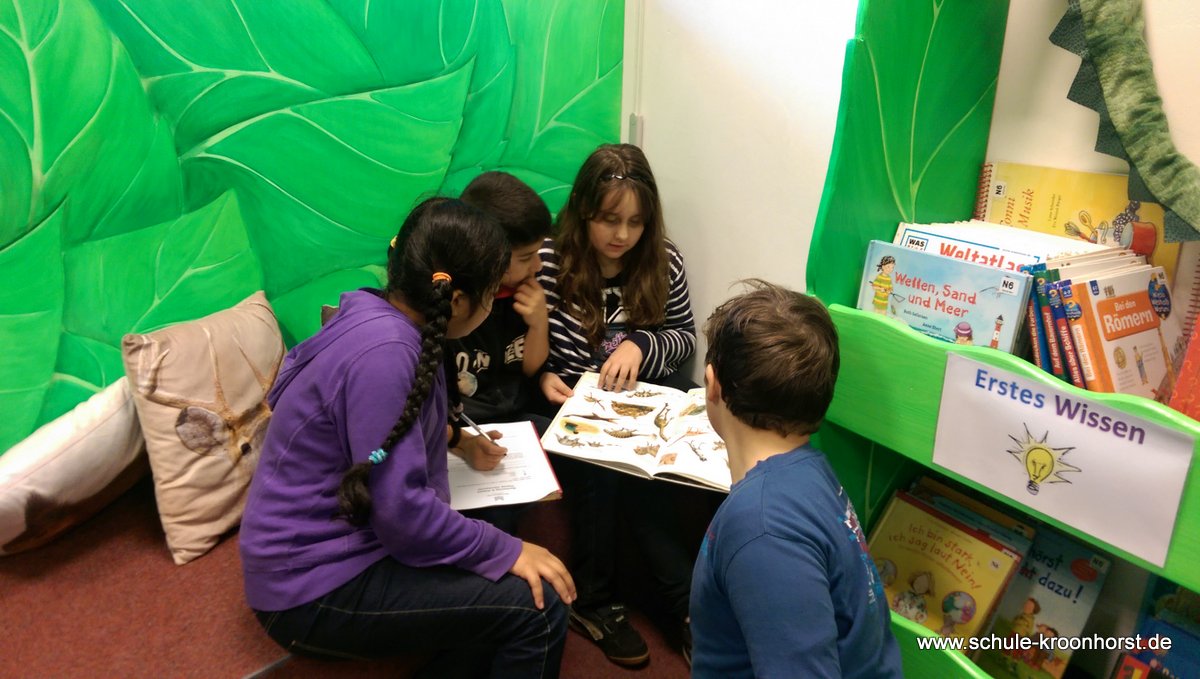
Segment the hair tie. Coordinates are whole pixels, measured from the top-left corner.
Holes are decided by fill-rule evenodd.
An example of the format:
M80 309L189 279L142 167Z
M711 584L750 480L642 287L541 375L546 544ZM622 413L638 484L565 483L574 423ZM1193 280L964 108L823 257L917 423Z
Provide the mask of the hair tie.
M383 462L388 457L389 453L381 448L379 448L370 453L369 458L368 458L371 463L377 465Z
M444 281L448 282L448 283L452 281L452 277L447 273L439 271L440 272L435 272L432 276L432 281L435 283L439 281Z

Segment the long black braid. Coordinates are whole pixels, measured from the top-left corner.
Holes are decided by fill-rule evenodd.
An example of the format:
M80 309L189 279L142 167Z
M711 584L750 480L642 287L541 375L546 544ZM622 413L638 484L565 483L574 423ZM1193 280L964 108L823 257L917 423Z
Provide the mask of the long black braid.
M509 261L509 246L497 223L482 212L456 200L434 198L419 204L406 220L389 255L387 293L399 296L424 316L425 322L421 329L421 353L411 387L400 416L380 446L384 456L351 466L343 477L338 492L340 510L347 519L357 525L366 524L372 505L367 479L371 468L382 461L413 426L431 393L442 364L445 338L452 311L451 301L455 289L466 295L474 308L495 292Z

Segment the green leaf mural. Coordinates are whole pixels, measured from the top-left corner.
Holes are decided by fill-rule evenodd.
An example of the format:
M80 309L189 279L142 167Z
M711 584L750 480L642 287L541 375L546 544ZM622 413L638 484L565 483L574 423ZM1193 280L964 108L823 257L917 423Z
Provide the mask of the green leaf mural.
M857 36L848 44L837 131L807 268L808 289L826 302L855 306L867 242L872 239L892 240L899 222L952 221L971 217L979 168L984 158L1004 33L993 28L1005 24L1008 2L956 2L896 3L867 0L860 4ZM917 28L896 32L897 25Z
M575 2L567 0L511 0L504 5L513 36L540 36L537 40L523 40L517 47L514 93L509 118L508 138L498 165L481 168L508 171L527 182L542 195L554 213L564 204L579 165L597 145L618 140L622 74L624 2L617 1ZM460 190L478 171L459 172L447 179L448 192ZM592 26L593 30L581 33L579 26Z
M126 332L148 332L182 321L193 319L221 310L262 288L262 269L248 247L248 239L235 196L231 191L207 206L172 221L127 234L90 242L64 252L64 263L67 301L62 325L69 332L117 347ZM102 316L94 312L102 307L108 311Z
M380 261L403 218L424 194L432 194L441 185L459 129L470 73L464 68L445 76L415 84L308 103L258 116L190 150L182 160L188 183L189 202L206 198L212 187L235 187L243 198L253 246L263 263L268 296L282 294L317 276Z
M29 433L36 424L54 367L63 310L63 270L61 261L63 210L58 210L30 233L0 252L0 267L4 284L0 286L0 337L4 338L5 358L0 364L0 411L5 414L0 420L0 449L5 450Z
M331 4L371 53L387 84L418 82L470 65L471 81L463 117L463 127L449 168L452 173L468 168L472 177L486 167L493 167L503 149L513 94L515 51L510 38L503 6L499 0L450 0L438 3L372 2L361 0L332 0ZM405 40L396 40L396 26L405 26Z
M91 237L127 231L177 215L181 205L180 175L167 130L155 118L131 60L90 5L79 2L62 3L43 0L0 1L0 113L0 248L12 243L70 199L63 216L63 240L69 245Z
M368 50L324 0L290 0L286 3L227 0L182 3L147 0L96 0L95 4L132 55L157 109L174 125L176 147L182 154L206 139L255 116L309 101L382 87L385 83Z
M555 210L562 204L579 164L598 143L617 141L619 122L623 1L574 3L497 0L291 0L286 3L224 0L184 3L142 0L0 0L0 255L25 266L0 268L0 283L33 297L5 299L0 311L0 339L37 346L7 369L4 402L22 411L0 449L122 376L118 344L123 333L168 325L228 307L260 287L268 292L290 345L317 331L320 304L333 304L346 289L380 284L387 242L414 203L429 194L455 194L480 171L502 168L531 183ZM30 304L39 310L34 324L21 309Z
M314 308L313 300L329 300L328 304L336 306L341 293L365 287L383 287L386 283L387 275L385 266L370 265L359 269L342 270L312 281L290 292L279 296L270 301L283 330L285 344L292 345L300 339L314 334L320 327L319 307Z
M807 288L827 304L856 305L867 245L871 239L892 240L900 221L930 222L970 218L978 173L986 150L1003 38L1008 1L984 2L954 0L908 3L863 0L859 5L857 36L848 42L836 134L807 265ZM891 494L921 472L921 466L829 420L821 428L819 439L866 527L873 522ZM862 356L843 351L840 384L844 384L849 366L861 365Z
M124 372L119 347L63 331L59 340L57 361L42 406L38 421L45 422L53 420L123 376Z

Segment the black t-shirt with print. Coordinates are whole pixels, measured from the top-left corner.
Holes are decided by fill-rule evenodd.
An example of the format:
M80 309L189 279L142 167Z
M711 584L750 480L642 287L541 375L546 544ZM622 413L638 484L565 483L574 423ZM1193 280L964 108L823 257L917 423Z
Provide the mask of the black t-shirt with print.
M509 416L523 413L529 401L531 385L523 372L524 344L527 325L513 307L515 299L512 295L495 299L492 311L480 326L467 337L447 341L445 353L446 370L450 379L457 377L457 383L466 414L477 422L495 422Z

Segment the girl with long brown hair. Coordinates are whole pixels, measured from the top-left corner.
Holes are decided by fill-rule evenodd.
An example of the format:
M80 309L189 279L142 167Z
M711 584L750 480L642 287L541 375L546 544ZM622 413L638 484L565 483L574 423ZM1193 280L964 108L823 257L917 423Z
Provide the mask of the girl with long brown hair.
M600 387L612 390L632 389L639 380L685 389L696 386L676 371L695 349L695 331L682 255L666 235L658 187L643 151L632 144L617 144L598 147L580 167L568 202L558 216L558 236L541 250L543 266L540 278L549 305L550 358L539 382L544 396L551 404L563 403L583 372L598 371ZM699 541L689 545L680 524L678 491L663 484L635 479L604 468L560 458L555 460L572 506L572 571L579 593L570 615L571 626L596 642L612 662L633 666L649 659L648 647L632 625L616 590L615 557L619 531L627 527L642 551L661 598L680 623L687 654L687 608L693 557ZM637 516L625 522L618 514L626 506L638 506ZM683 501L702 508L711 503L693 496Z

